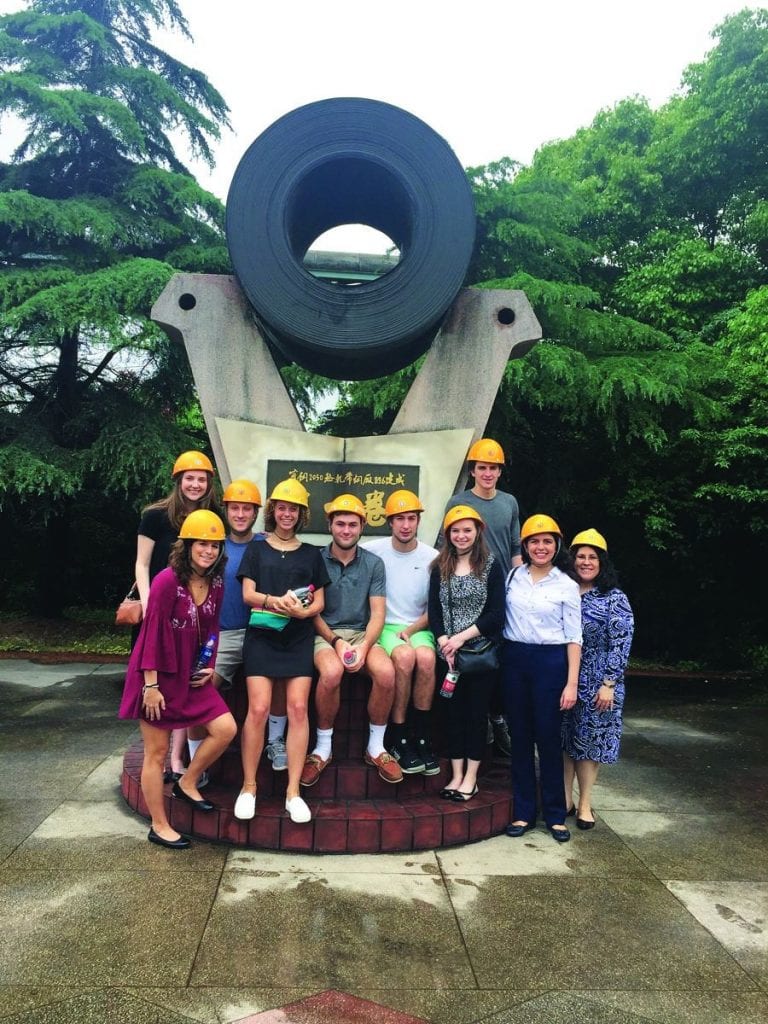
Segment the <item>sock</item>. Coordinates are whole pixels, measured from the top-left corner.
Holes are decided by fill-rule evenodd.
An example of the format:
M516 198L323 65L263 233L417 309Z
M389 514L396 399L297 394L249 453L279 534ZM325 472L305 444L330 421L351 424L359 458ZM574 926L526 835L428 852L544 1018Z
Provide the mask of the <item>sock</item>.
M369 724L369 739L367 749L368 754L372 757L377 757L385 751L384 741L384 737L387 725L377 725ZM404 730L403 726L398 727Z
M406 727L403 723L395 722L390 722L389 727L389 746L398 746L402 743L406 742L406 735L407 737Z
M317 733L316 744L313 753L325 760L330 757L332 750L332 744L333 728L323 730L318 728Z
M284 738L287 721L287 716L277 716L269 714L268 737L268 743L272 743L276 740Z
M187 743L189 751L190 763L193 758L196 752L200 745L204 741L200 740L187 739Z
M414 709L413 713L414 723L414 728L415 736L418 741L422 741L429 744L430 731L429 727L431 714L429 710Z

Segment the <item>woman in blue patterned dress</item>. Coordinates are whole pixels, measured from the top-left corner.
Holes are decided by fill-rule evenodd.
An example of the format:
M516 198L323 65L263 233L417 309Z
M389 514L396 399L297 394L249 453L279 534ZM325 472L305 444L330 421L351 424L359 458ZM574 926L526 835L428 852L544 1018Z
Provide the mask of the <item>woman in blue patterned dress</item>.
M624 673L628 661L634 628L633 614L626 596L617 586L617 575L608 556L606 539L593 528L575 535L570 550L581 595L583 639L577 703L563 715L562 733L566 800L570 814L574 811L573 789L574 777L578 780L579 796L576 823L581 830L592 829L595 823L590 796L600 765L614 763L618 758L622 727L622 714L625 694Z

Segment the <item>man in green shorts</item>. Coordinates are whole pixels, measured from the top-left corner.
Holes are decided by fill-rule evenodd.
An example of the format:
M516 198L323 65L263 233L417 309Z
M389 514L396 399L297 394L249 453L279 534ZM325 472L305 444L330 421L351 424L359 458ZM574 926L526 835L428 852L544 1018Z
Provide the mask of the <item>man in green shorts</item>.
M316 746L306 758L300 785L307 787L314 785L331 759L334 724L340 705L340 688L344 673L354 674L361 670L370 677L372 685L367 707L369 719L369 737L365 755L365 763L376 769L380 778L389 783L402 782L402 772L397 762L385 749L384 738L395 689L395 675L392 663L377 642L384 622L386 585L385 568L380 558L358 546L365 519L365 510L360 498L345 493L324 506L333 540L321 552L331 582L325 589L325 608L315 619L314 663L319 676L315 696L317 715Z
M390 495L385 505L385 512L392 536L366 542L365 548L382 558L386 568L387 582L385 623L379 642L391 659L395 670L395 696L391 717L389 749L405 774L439 774L439 764L431 749L429 721L435 686L436 645L434 636L428 628L427 611L430 565L439 552L418 540L417 534L423 507L417 495L407 490L397 490ZM414 735L409 739L406 725L408 708L412 696Z

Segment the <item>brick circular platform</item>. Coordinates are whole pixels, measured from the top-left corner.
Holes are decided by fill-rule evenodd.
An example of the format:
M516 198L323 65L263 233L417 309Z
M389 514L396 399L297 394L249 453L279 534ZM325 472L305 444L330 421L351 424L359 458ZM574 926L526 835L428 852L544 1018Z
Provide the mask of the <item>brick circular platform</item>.
M334 734L334 757L315 786L301 790L314 816L309 824L293 824L284 809L287 772L274 772L265 756L259 768L257 814L249 823L234 818L233 809L242 778L239 747L236 742L209 772L211 781L204 795L216 805L214 812L202 813L172 796L170 784L164 795L170 822L179 832L199 838L252 848L321 853L376 853L438 848L480 840L502 832L511 819L511 796L508 763L485 761L479 779L480 792L466 804L441 799L439 792L449 779L449 762L441 758L441 773L435 776L411 775L395 786L384 782L362 759L367 737L365 707L369 687L363 680L343 684L342 703ZM149 816L139 787L144 748L139 740L125 753L121 782L122 792L129 806L145 818ZM237 720L242 723L245 707L243 687L236 687L227 697Z

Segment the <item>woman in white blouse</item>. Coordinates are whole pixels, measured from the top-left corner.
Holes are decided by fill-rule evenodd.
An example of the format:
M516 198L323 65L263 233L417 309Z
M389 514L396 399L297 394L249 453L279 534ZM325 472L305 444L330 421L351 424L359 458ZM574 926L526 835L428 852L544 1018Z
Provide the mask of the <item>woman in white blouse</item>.
M534 751L538 750L543 818L553 838L559 842L568 842L571 834L565 826L566 808L562 771L561 714L576 702L582 637L580 596L577 583L557 566L557 561L567 564L559 525L548 515L538 514L527 519L521 530L523 565L511 573L507 581L502 673L506 712L512 744L513 819L506 831L510 837L520 837L536 825L536 780Z

